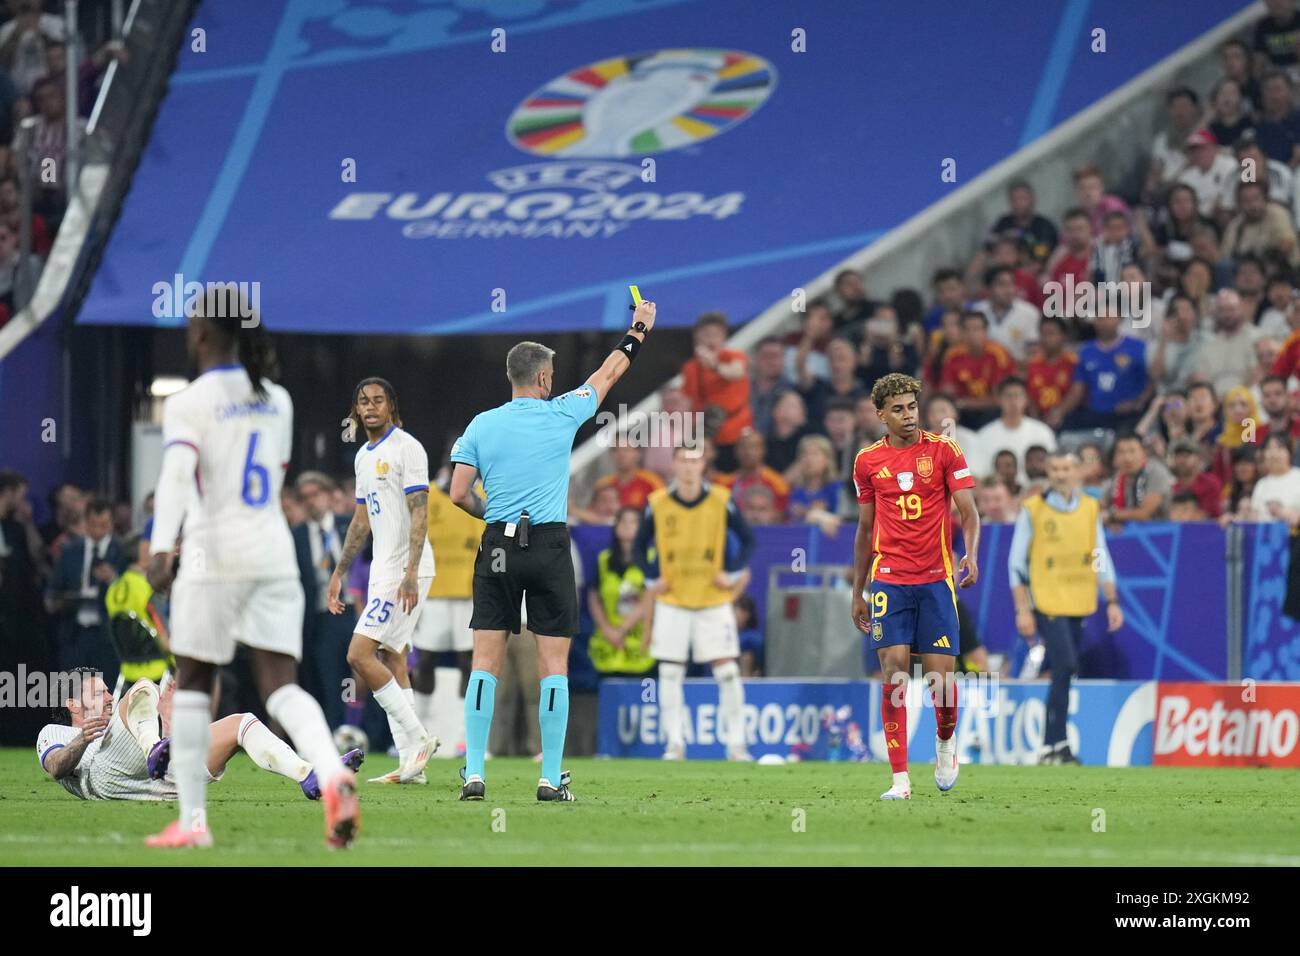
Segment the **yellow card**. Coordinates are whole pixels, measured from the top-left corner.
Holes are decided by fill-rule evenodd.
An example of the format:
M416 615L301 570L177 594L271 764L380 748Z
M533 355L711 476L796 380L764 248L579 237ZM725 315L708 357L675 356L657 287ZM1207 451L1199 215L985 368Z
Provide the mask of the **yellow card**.
M643 302L642 298L639 292L638 286L634 285L630 285L629 288L635 305L638 306Z

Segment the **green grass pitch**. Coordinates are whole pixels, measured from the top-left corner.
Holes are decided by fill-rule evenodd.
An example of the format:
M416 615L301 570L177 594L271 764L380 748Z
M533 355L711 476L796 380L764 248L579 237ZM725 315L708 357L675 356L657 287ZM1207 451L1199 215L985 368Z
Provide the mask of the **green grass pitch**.
M209 819L217 845L210 851L151 851L142 846L141 838L162 828L175 814L174 803L80 802L42 774L31 749L0 750L0 860L10 865L101 866L132 865L899 865L1300 865L1300 770L965 766L956 789L943 795L934 788L930 766L913 766L914 798L907 803L879 801L890 780L882 764L805 763L771 767L708 762L570 760L578 804L538 804L534 797L538 766L524 759L497 759L488 763L488 799L480 804L457 802L459 761L434 759L429 765L429 786L362 786L362 838L347 852L331 852L323 846L321 807L304 799L293 782L261 771L240 754L220 782L209 787ZM362 768L362 776L389 770L394 761L377 756Z

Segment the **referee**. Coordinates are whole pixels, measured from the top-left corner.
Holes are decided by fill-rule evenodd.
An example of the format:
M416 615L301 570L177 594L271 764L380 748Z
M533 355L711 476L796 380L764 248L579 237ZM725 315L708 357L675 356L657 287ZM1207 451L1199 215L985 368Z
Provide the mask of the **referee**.
M1124 624L1117 593L1115 576L1096 499L1079 492L1078 459L1071 453L1057 450L1048 458L1049 487L1043 495L1027 498L1017 517L1009 557L1009 575L1014 598L1016 629L1030 643L1037 632L1045 642L1051 677L1046 706L1043 764L1078 764L1066 738L1070 682L1078 668L1078 647L1082 640L1084 619L1096 612L1098 585L1105 593L1108 631L1115 632Z
M477 415L453 447L450 457L455 466L449 495L461 509L486 521L473 574L473 661L465 698L466 762L460 800L485 799L485 753L493 715L495 686L505 663L507 635L521 630L521 602L526 600L529 629L536 635L540 681L539 717L542 745L542 771L537 790L538 801L572 801L567 772L561 770L568 715L567 666L571 639L578 629L579 613L567 525L570 456L575 435L630 366L655 322L656 306L642 301L635 310L631 329L585 384L552 400L554 351L536 342L519 342L507 354L506 369L512 390L511 402ZM472 489L481 474L486 504Z

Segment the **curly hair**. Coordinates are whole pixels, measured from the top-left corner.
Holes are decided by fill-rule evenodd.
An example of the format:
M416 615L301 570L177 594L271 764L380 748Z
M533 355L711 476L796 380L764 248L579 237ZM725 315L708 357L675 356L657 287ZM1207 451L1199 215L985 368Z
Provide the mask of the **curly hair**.
M871 389L871 398L878 411L883 409L889 399L899 395L911 393L919 397L923 386L921 382L912 376L895 372L887 374L876 381Z

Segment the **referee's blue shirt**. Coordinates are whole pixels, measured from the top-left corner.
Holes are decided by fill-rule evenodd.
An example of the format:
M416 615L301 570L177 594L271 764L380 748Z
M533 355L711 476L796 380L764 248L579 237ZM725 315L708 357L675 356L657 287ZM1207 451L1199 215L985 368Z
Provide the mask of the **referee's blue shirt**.
M586 384L552 399L517 398L504 405L478 414L454 445L449 459L475 467L481 476L487 501L484 518L488 523L518 521L522 511L528 511L531 523L566 522L571 453L576 430L596 413L599 400L594 388Z

